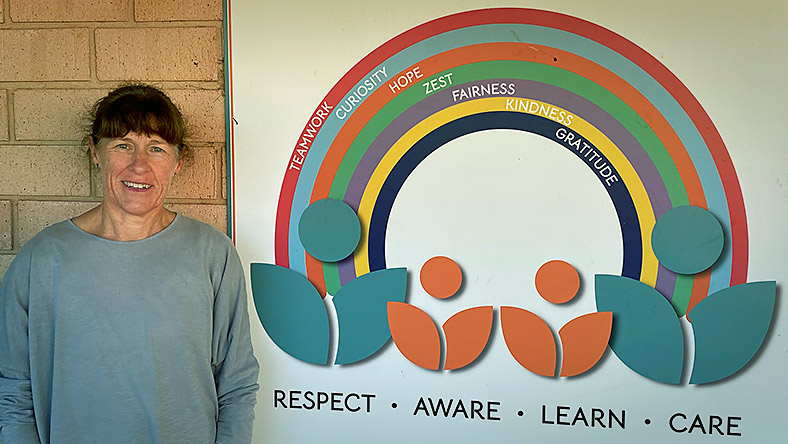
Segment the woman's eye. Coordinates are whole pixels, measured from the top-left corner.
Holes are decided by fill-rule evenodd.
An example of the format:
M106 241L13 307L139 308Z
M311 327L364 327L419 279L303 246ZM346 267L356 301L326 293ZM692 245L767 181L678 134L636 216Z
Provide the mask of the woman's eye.
M117 147L121 149L125 149L129 148L129 145L127 144L121 143L123 144L118 144Z
M155 152L165 152L164 148L156 146L154 146L153 148L152 146L152 151Z

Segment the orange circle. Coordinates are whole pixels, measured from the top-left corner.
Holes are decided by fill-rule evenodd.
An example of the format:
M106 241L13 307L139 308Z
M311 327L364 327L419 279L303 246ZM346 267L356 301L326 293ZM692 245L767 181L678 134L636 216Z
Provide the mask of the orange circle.
M536 273L535 281L535 285L538 292L545 300L555 304L561 304L569 301L576 296L580 285L580 279L577 270L567 262L559 260L552 260L542 265Z
M437 256L430 259L422 266L420 274L420 281L423 288L427 293L436 298L443 299L453 296L459 289L462 283L462 273L458 264L448 257L441 256Z

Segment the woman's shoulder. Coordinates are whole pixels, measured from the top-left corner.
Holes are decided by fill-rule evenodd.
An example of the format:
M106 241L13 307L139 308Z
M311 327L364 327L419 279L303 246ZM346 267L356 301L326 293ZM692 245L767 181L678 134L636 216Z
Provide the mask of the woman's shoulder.
M214 238L223 242L231 242L227 235L208 223L178 213L174 221L175 227L178 231L188 232L194 234L210 238Z
M182 236L184 241L194 245L198 245L201 250L209 250L236 251L232 241L227 235L208 223L189 217L179 213L173 223L172 229L178 236Z
M54 242L66 242L77 237L82 233L73 223L70 219L58 222L44 228L25 243L21 249L34 249L43 247L50 245Z
M234 244L228 236L210 224L179 214L173 223L172 227L177 234L177 245L184 247L180 250L205 263L208 270L212 270L211 274L217 273L222 274L228 265L232 265L234 269L240 269L241 265L240 259Z
M52 256L60 249L64 247L67 248L74 245L73 239L78 235L78 231L69 220L55 223L43 229L22 245L19 251L15 256L6 273L6 277L13 275L12 270L23 273L29 273L33 257L47 257Z

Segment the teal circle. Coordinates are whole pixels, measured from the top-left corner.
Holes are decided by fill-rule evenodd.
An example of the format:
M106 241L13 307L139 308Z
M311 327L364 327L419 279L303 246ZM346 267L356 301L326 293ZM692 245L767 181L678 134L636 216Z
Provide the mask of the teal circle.
M334 199L323 199L310 204L302 214L299 222L298 231L301 242L308 253L317 259L324 262L337 262L351 255L359 243L361 231L359 219L353 209L343 201Z
M724 244L724 236L722 226L713 214L703 208L692 206L680 206L667 211L659 218L654 227L651 238L653 251L660 263L670 270L680 274L694 274L704 271L713 265L721 255Z

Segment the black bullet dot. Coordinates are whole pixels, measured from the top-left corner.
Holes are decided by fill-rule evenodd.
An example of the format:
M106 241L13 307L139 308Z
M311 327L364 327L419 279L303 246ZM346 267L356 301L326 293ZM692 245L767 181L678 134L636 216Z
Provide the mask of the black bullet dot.
M651 424L651 420L647 418L648 419L644 419L646 420L644 421L646 425L650 425Z
M397 402L396 404L395 402L391 404L391 406L394 410L395 409L398 407Z
M557 58L554 58L554 62L557 62Z
M517 412L518 416L522 417L524 414L525 413L521 410Z

